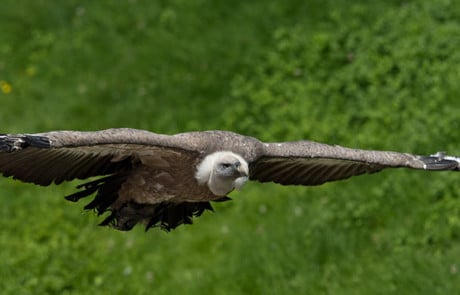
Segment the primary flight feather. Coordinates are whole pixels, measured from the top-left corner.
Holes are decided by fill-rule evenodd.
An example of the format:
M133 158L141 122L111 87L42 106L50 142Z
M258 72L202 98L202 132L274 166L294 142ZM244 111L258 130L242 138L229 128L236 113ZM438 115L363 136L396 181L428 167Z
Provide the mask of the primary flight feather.
M0 134L0 171L4 176L45 186L75 179L84 179L95 176L100 178L78 186L79 191L65 198L75 202L82 198L95 194L94 198L84 209L94 209L100 214L111 212L100 224L109 225L121 230L129 230L138 223L143 223L148 228L156 226L169 231L181 224L192 223L193 216L199 216L206 210L212 210L210 201L228 201L227 194L236 189L240 189L248 179L263 182L273 182L285 185L317 185L330 181L345 179L355 175L377 172L385 168L395 168L399 167L429 170L459 170L460 159L439 153L429 156L420 156L404 153L351 149L308 141L265 143L254 138L226 131L212 131L190 132L173 135L164 135L136 129L121 128L90 132L66 131L55 131L37 134Z

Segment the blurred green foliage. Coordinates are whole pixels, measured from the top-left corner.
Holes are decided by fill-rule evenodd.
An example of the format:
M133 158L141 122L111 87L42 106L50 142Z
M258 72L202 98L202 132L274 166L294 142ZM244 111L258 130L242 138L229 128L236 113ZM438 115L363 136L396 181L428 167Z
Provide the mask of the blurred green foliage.
M420 152L431 142L437 142L443 146L455 139L460 120L453 105L458 106L460 72L454 65L460 64L460 54L457 49L460 45L460 24L456 21L459 15L446 4L443 8L438 5L407 3L396 9L384 11L372 22L363 25L368 12L361 6L352 7L351 21L344 23L345 17L341 11L331 12L331 18L326 29L313 32L306 26L281 27L274 30L274 45L251 75L239 75L234 80L233 97L242 101L235 109L228 109L227 121L230 125L238 123L240 129L266 138L291 139L302 137L320 139L335 143L352 142L356 146L407 149ZM382 141L380 136L374 136L385 131L386 141ZM429 134L434 125L438 133ZM266 123L272 123L275 127L265 128ZM431 135L427 136L413 136L413 133ZM290 124L275 124L275 122L287 122Z
M308 139L359 148L384 149L426 154L441 150L460 155L459 125L460 5L453 1L294 1L106 1L3 1L0 13L0 132L36 132L57 129L93 130L114 127L145 128L162 134L201 129L227 129L273 141ZM282 187L272 184L249 183L242 192L233 192L234 201L215 205L216 212L197 219L194 226L184 226L168 234L158 231L143 232L141 227L127 233L97 227L98 219L93 214L61 199L74 190L75 183L45 189L5 179L0 179L0 289L3 294L174 294L447 294L460 294L460 207L457 174L394 170L315 187Z

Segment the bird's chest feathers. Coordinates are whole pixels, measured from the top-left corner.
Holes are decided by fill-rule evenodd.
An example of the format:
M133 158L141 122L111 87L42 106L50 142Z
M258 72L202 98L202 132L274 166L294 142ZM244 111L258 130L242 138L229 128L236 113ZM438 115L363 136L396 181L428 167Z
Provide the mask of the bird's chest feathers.
M121 187L120 194L121 199L129 199L139 203L146 203L153 204L167 201L178 202L211 200L215 198L211 191L205 186L199 184L195 178L195 169L186 160L181 157L170 157L153 155L151 156L145 156L141 158L141 163L134 167Z

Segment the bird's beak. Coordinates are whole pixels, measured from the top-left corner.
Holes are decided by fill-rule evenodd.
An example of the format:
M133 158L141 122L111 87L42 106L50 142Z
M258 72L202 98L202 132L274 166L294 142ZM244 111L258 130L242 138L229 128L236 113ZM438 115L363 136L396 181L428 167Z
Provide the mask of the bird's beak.
M241 178L242 177L247 177L249 176L249 172L247 168L247 167L243 166L245 165L241 165L237 167L237 170Z

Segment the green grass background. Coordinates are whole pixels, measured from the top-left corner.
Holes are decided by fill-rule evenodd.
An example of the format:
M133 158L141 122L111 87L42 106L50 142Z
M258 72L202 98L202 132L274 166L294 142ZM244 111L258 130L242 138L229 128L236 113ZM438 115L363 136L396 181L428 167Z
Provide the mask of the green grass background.
M0 131L6 133L28 133L60 129L96 130L112 127L132 127L170 134L191 130L228 129L270 141L308 139L359 148L382 149L427 154L441 150L460 155L459 127L460 123L460 4L455 1L347 1L343 0L273 1L142 0L86 1L3 0L0 11ZM249 183L242 192L232 193L233 201L215 205L216 212L203 215L191 226L183 226L168 234L155 229L145 233L141 227L127 233L98 227L99 217L82 210L83 204L73 204L62 200L79 182L44 188L0 178L0 289L2 294L447 294L460 294L460 225L459 176L454 173L429 173L421 171L391 170L316 187L283 187L272 184Z

